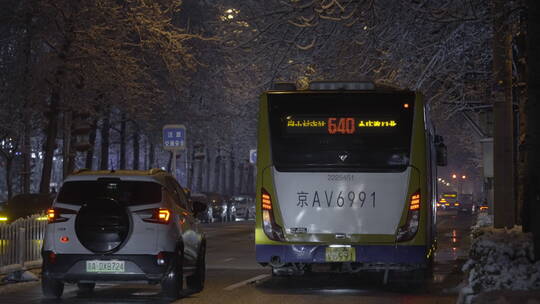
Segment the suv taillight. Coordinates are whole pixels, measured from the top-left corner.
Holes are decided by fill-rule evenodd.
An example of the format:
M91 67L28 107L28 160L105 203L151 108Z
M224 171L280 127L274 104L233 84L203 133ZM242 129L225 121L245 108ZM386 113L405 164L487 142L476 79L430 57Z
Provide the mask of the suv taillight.
M54 223L67 221L70 218L64 217L63 216L63 215L70 214L76 214L76 211L68 209L60 208L51 208L47 210L47 217L48 223Z
M149 209L140 211L136 211L141 217L143 221L148 222L164 224L168 224L170 220L171 214L170 210L165 208L156 208L152 209Z
M272 199L269 193L263 187L261 190L261 203L262 213L263 229L268 238L272 240L280 241L284 240L283 230L275 221L272 205Z
M418 230L420 217L421 204L421 199L420 190L417 190L410 198L407 219L404 225L400 227L397 232L396 241L400 242L407 241L411 240L416 234Z

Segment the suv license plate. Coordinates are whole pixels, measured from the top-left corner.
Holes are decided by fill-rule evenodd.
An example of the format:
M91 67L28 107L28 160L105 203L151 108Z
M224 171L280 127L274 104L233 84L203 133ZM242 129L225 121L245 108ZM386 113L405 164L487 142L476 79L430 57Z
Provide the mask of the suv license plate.
M86 271L92 273L121 273L125 272L125 261L108 260L102 261L104 260L92 260L90 261L86 261Z
M355 247L327 247L326 250L325 258L326 262L354 262L356 257L355 251Z

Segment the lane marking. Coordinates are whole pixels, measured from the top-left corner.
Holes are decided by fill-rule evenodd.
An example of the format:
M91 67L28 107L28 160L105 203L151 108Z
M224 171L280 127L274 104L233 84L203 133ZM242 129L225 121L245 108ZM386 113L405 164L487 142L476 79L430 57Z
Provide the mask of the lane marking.
M254 282L259 281L270 276L270 274L263 274L258 276L257 276L231 285L223 289L223 290L228 291L234 290L235 289L246 285Z
M265 270L265 268L259 265L236 265L238 266L230 265L207 265L206 269L211 270Z
M229 262L235 259L233 258L228 258L223 260L225 261L223 262Z

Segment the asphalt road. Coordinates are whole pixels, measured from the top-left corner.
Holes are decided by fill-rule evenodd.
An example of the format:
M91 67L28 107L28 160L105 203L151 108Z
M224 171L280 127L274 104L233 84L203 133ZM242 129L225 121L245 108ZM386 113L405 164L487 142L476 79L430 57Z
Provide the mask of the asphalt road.
M259 304L268 303L311 303L456 303L459 284L462 280L461 267L465 260L469 244L468 237L472 216L446 212L439 214L438 223L439 242L433 279L421 286L398 282L383 284L382 273L341 274L318 273L300 277L271 277L269 269L262 267L255 263L253 222L245 222L210 224L201 225L208 237L207 263L207 282L204 290L197 294L188 294L174 303L255 303ZM46 300L42 297L39 282L20 284L0 293L0 303L171 303L161 297L159 286L139 285L98 285L92 294L79 294L75 285L67 285L61 300Z

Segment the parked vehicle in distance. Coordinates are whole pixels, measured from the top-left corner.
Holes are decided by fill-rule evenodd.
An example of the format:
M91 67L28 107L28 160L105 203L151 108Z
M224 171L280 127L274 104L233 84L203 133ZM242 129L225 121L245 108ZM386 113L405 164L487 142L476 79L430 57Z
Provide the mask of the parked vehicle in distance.
M458 200L458 195L456 191L449 191L447 192L443 192L437 204L438 209L447 210L459 210L460 208L460 203Z
M206 210L197 215L197 219L204 223L209 223L213 222L213 220L212 209L207 195L203 193L191 193L191 200L193 201L197 201L202 204L206 205Z
M18 219L41 213L45 213L48 208L50 208L56 194L56 193L52 194L22 194L16 195L2 205L0 212L0 223L10 223Z
M488 202L484 200L485 201L480 202L477 207L479 212L488 212L489 208L489 206Z
M458 211L461 212L469 214L473 213L475 208L474 207L472 194L460 194L459 197L459 203L460 205Z
M255 218L255 204L253 196L247 195L239 195L231 197L232 204L235 208L235 216L236 220L247 220Z
M212 222L224 222L228 220L230 216L234 211L229 202L226 196L213 192L204 192L208 199L208 206L210 207L212 216ZM229 209L229 214L228 212Z
M97 283L104 282L145 281L151 284L161 284L163 296L176 300L182 293L184 277L188 289L196 293L203 289L205 281L205 264L206 240L196 224L196 216L205 211L206 205L188 199L185 192L171 174L159 169L152 169L147 171L124 170L96 171L83 170L70 175L64 182L51 208L47 212L48 224L46 230L42 253L42 290L45 296L51 298L58 298L62 295L65 283L75 283L81 291L91 292Z

